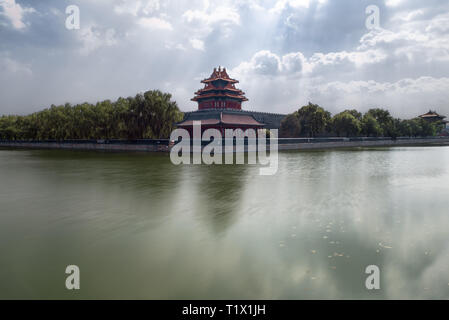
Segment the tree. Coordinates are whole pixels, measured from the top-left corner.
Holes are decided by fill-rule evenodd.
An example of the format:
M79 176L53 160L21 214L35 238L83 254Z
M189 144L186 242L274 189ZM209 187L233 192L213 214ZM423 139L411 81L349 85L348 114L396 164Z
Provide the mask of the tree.
M181 121L183 116L175 102L171 100L171 94L154 91L148 91L133 98L124 99L120 97L115 103L108 100L102 101L95 104L84 103L73 106L69 104L58 106L52 105L47 109L25 116L6 116L0 117L0 139L12 140L17 139L38 140L57 139L55 140L74 139L131 139L154 138L168 138L174 127L175 123Z
M331 120L331 116L330 112L326 111L317 104L313 104L309 102L308 106L304 106L298 110L298 117L300 122L301 128L301 134L310 137L314 137L319 134L324 132Z
M369 110L368 110L367 114L368 114L375 118L381 125L390 121L392 118L389 111L384 109L378 108L374 108Z
M346 110L334 116L332 120L332 127L334 132L339 136L345 135L346 136L357 136L361 131L361 121L354 116L354 110Z
M371 114L368 113L363 116L361 125L362 127L362 133L367 136L369 137L371 136L375 137L380 136L382 135L383 131L381 127L378 122Z
M422 129L420 135L421 136L435 136L437 132L437 129L435 124L421 118L419 118L420 125Z
M281 122L281 124L279 132L279 136L283 138L296 138L300 136L301 132L301 126L297 112L292 113L294 114L290 114L285 117Z
M411 128L412 136L416 137L421 135L423 130L422 127L420 119L416 118L415 119L409 120L409 123Z
M354 109L350 110L345 110L345 112L349 113L355 118L360 121L362 120L362 113Z
M400 122L399 120L398 130L400 135L406 137L406 136L411 137L413 136L413 130L411 122L411 120L401 120Z
M410 120L405 120L399 121L398 130L399 134L403 136L415 137L420 136L434 136L442 130L441 125L438 121L433 123L428 121L421 118L415 118Z
M398 136L398 132L393 118L388 110L377 108L373 109L370 109L367 113L367 114L375 119L379 125L381 127L382 131L381 135L388 137L392 137L395 138Z

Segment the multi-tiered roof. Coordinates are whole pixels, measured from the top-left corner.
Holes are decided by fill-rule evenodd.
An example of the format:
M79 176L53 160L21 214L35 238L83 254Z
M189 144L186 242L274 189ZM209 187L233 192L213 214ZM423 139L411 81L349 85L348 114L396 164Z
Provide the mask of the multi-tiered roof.
M201 124L202 131L211 128L218 129L223 135L225 129L258 129L263 128L265 124L256 120L253 113L241 110L241 103L248 100L245 96L244 92L234 86L238 81L229 77L225 68L214 68L210 77L201 81L205 87L195 92L195 97L190 100L198 102L198 111L185 113L184 120L176 126L192 131L195 122Z
M428 110L430 111L425 114L419 116L419 117L426 120L435 121L440 121L446 118L445 116L439 115L436 111Z
M241 90L236 88L234 85L240 81L230 78L226 71L226 68L214 68L214 69L210 77L201 81L201 83L204 83L204 88L197 91L191 100L198 102L198 110L209 109L241 109L241 103L248 100L244 95L246 94Z

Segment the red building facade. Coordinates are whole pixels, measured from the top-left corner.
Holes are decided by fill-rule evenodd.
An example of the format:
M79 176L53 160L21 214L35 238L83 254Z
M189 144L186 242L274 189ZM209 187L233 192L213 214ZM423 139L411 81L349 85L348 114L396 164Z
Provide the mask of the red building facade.
M198 111L187 113L183 121L177 124L178 127L187 129L191 134L194 121L200 121L202 131L211 128L218 129L224 137L225 129L240 129L244 131L249 128L254 129L258 129L262 128L266 125L256 120L252 114L242 110L242 103L247 100L243 91L234 86L238 81L229 77L225 68L221 69L220 67L214 69L210 77L201 81L205 87L197 91L191 100L198 102Z
M221 69L219 66L218 71L215 67L210 77L201 81L201 83L204 83L204 88L195 92L195 97L190 100L198 102L198 110L211 109L232 109L241 110L241 103L248 100L244 95L245 93L241 90L237 89L234 85L240 81L230 78L225 68Z

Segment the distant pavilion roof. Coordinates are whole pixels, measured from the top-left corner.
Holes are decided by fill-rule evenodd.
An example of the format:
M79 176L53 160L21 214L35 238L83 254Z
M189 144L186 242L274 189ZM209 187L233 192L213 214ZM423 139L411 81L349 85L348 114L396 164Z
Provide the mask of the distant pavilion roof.
M447 117L445 116L439 115L436 111L428 110L430 111L424 114L419 116L421 118L428 119L432 119L436 118L443 119Z

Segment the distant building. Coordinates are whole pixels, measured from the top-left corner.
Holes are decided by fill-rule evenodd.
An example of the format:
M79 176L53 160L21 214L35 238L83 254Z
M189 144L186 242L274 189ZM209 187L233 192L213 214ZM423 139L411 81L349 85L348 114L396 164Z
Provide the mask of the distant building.
M420 118L433 123L434 122L440 122L444 124L444 127L441 133L441 135L449 135L449 121L443 120L447 117L445 116L439 115L436 111L428 110L430 111L418 117Z
M446 116L439 115L436 111L429 110L429 112L419 116L421 118L428 121L433 122L441 121L444 123L448 123L448 121L445 121Z
M192 133L193 121L200 121L202 130L203 131L209 128L217 129L224 135L224 129L240 129L245 130L249 128L256 129L262 128L273 129L278 129L282 119L286 116L282 114L246 111L242 110L242 103L248 101L243 91L234 86L240 82L229 77L225 68L214 68L210 77L201 81L205 87L197 91L191 100L198 102L198 111L186 112L183 121L177 124L178 127L186 129Z

